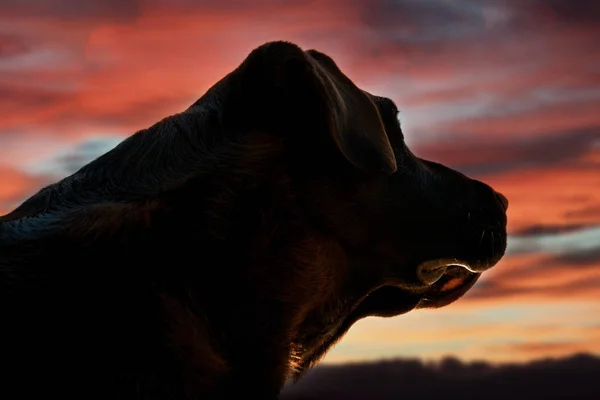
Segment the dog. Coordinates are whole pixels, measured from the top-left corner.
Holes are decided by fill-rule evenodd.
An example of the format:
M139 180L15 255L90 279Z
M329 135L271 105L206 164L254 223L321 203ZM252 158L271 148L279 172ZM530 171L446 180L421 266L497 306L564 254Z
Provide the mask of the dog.
M45 187L0 220L0 331L1 398L8 399L44 394L64 398L159 399L276 398L287 378L297 379L320 360L356 321L369 316L392 317L420 308L437 308L452 303L469 290L484 271L498 263L506 249L507 199L489 186L442 165L416 157L405 145L395 102L359 89L326 54L279 40L256 47L238 67L215 84L189 108L136 133L67 178Z

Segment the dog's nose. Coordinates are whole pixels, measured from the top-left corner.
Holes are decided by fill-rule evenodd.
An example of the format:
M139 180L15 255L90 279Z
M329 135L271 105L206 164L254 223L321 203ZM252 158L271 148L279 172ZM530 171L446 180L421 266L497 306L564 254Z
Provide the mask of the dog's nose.
M496 191L495 190L495 194L496 198L498 201L502 206L505 211L507 210L509 203L508 199L502 194Z

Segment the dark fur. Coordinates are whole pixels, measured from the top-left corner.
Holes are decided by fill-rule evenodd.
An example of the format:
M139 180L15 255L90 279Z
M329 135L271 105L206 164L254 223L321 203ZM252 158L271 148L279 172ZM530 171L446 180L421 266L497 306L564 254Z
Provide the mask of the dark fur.
M506 243L505 201L489 187L442 166L416 157L405 147L394 102L361 91L340 72L328 56L283 42L272 42L255 49L237 69L220 81L190 108L133 135L111 151L61 181L43 189L0 220L0 362L1 370L0 399L17 398L41 393L48 397L148 399L276 397L287 376L297 377L315 363L359 319L369 315L394 316L421 307L439 307L452 302L469 289L479 275L460 270L452 272L462 286L454 291L444 286L450 278L428 287L419 284L415 274L418 263L435 257L459 257L489 268L502 257Z

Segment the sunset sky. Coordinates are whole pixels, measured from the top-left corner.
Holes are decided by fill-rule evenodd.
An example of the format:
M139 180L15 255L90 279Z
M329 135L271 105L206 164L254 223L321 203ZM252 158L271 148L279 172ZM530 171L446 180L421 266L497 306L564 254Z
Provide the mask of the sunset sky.
M137 0L1 0L0 5L0 214L6 213L45 184L69 174L131 134L191 105L209 86L239 65L250 50L269 40L287 40L328 53L357 85L372 93L392 98L401 110L400 118L408 145L419 156L441 162L488 183L510 198L508 257L483 277L467 296L445 309L417 311L394 319L366 319L357 324L324 361L331 362L413 356L435 359L448 354L467 360L516 361L588 351L600 354L600 0L375 0L321 1Z

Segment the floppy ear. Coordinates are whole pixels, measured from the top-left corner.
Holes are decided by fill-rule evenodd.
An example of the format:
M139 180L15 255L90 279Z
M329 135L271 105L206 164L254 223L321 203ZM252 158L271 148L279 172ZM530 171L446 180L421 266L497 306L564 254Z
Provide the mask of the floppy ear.
M239 68L241 75L241 89L244 94L246 110L252 110L246 121L260 117L261 124L268 123L278 127L291 125L304 130L326 130L339 152L357 169L370 173L394 173L397 168L395 156L376 106L367 94L353 84L338 68L328 56L313 50L305 52L295 45L285 42L270 42L254 50Z
M360 89L347 77L341 72L333 60L324 54L310 49L306 53L313 65L317 86L321 86L322 94L328 103L326 107L330 113L329 120L331 121L329 131L339 151L356 167L367 172L377 172L394 173L397 169L395 156L380 115L376 106L368 95Z

